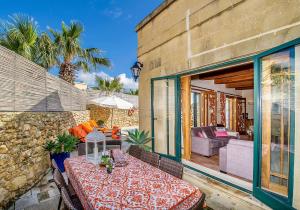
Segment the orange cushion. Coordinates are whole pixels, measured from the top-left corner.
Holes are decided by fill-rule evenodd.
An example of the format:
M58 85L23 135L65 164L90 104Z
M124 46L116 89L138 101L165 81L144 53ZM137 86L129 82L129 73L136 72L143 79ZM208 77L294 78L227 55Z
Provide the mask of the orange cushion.
M68 128L69 134L73 135L73 128L69 128L69 130Z
M98 127L99 127L95 120L90 120L89 123L91 126L91 127L95 127L93 128Z
M81 139L79 140L85 142L85 138L87 134L87 132L81 127L83 126L78 125L78 126L71 128L72 132L72 136L73 135L78 138Z
M93 128L90 124L89 122L85 122L85 123L80 124L84 130L88 133L90 133L93 129Z

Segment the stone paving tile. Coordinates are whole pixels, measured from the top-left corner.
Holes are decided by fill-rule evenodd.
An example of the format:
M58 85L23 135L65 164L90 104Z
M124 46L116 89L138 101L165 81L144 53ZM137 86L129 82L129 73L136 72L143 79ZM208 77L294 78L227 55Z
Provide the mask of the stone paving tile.
M27 207L38 204L39 202L38 203L38 198L35 196L31 196L23 198L22 198L16 201L15 204L15 210L21 210Z
M268 207L252 197L252 195L243 192L227 186L218 182L211 181L211 179L189 169L185 169L183 179L198 187L202 191L206 194L206 205L215 210L265 210L269 209Z

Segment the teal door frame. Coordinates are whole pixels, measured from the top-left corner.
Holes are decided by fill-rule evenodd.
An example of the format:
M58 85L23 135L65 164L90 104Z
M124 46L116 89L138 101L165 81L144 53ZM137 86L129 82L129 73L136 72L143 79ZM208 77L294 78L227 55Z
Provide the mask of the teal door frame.
M176 133L176 157L169 157L178 161L181 161L181 105L180 78L183 76L211 71L215 69L228 67L229 66L251 61L254 62L254 109L255 111L254 116L254 149L253 184L253 195L264 203L275 209L295 209L292 207L293 193L294 158L292 153L290 165L293 167L290 169L289 184L290 186L288 194L289 194L288 199L278 195L272 194L261 189L260 182L261 152L260 148L261 138L261 128L260 130L261 116L260 112L261 110L260 76L260 58L273 53L289 48L294 48L295 46L300 44L300 38L294 40L279 46L256 55L252 55L224 62L203 67L189 71L183 72L175 75L162 77L152 78L151 81L151 120L152 138L155 138L154 133L154 125L153 100L154 96L153 87L153 82L157 80L168 79L175 79L176 85ZM187 165L186 167L231 186L246 192L251 193L251 192L220 178L211 175ZM154 150L154 142L152 139L152 147ZM295 56L293 52L291 56ZM292 141L294 141L294 137L293 135ZM293 121L290 122L294 125ZM293 129L292 125L291 129Z
M255 109L254 122L254 131L255 135L254 144L254 151L253 186L253 195L260 200L274 209L294 209L292 206L293 199L294 167L294 152L293 150L294 146L295 114L293 110L291 112L291 123L290 128L291 132L290 141L290 149L292 150L290 153L289 171L288 184L288 196L286 197L267 191L261 188L261 169L262 151L261 147L262 143L262 118L261 111L262 107L261 94L261 59L266 56L289 49L291 61L291 71L294 72L295 70L295 45L300 44L300 39L297 39L266 51L259 54L254 57L254 105ZM295 90L292 91L292 95Z
M178 76L165 76L167 77L162 77L152 78L151 81L151 125L152 145L152 151L155 152L155 140L154 142L155 137L155 133L154 126L155 128L154 122L155 118L154 117L154 96L155 98L154 91L154 83L155 81L164 80L173 80L175 84L174 86L175 90L174 89L175 97L175 103L174 101L175 107L175 156L173 156L169 154L159 154L162 156L181 162L181 117L177 114L180 112L181 108L180 97L181 99L180 91L181 86L180 85L180 77ZM168 138L167 140L168 145L169 143L169 133L167 133ZM168 99L167 102L168 104ZM168 119L167 122L168 124Z

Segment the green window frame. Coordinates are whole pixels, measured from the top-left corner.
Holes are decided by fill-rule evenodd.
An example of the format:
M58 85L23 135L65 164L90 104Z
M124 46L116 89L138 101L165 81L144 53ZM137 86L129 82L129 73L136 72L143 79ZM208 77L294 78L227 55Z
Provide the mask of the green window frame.
M292 206L293 202L294 174L294 151L292 150L289 154L290 161L289 164L288 189L288 196L286 197L265 190L261 188L261 171L262 151L261 147L262 143L262 115L261 111L262 107L261 82L261 59L266 56L286 50L289 50L290 54L291 64L291 72L293 73L295 70L295 46L300 44L300 39L297 39L266 51L259 54L254 57L254 106L256 110L254 117L254 131L255 135L254 145L254 149L253 190L253 195L257 198L271 207L275 209L294 209ZM295 115L294 111L291 111L290 124L291 135L290 138L290 149L294 149L295 137ZM294 95L294 90L290 92Z
M181 99L180 91L180 77L176 76L166 76L164 77L160 77L152 78L151 81L151 126L152 146L152 151L155 152L155 143L154 139L155 139L154 110L154 82L160 80L174 80L175 84L175 133L175 156L170 155L169 152L169 140L170 142L169 135L169 130L167 130L167 138L168 136L167 142L168 146L167 147L168 151L167 154L159 154L162 156L181 162L181 117L177 114L180 112L181 108L181 104L180 103ZM167 125L168 123L168 118L167 120ZM168 99L167 102L168 104ZM169 127L168 125L167 128Z

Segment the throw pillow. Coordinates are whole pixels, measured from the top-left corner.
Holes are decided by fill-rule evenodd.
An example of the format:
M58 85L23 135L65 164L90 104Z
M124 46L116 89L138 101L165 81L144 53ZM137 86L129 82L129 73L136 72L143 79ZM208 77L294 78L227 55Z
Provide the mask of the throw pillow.
M215 131L216 138L217 137L227 137L228 135L226 131Z
M238 132L230 131L227 132L228 136L238 137Z
M90 124L89 122L84 122L86 123L82 123L81 125L84 130L88 133L90 133L93 129Z
M98 127L99 127L95 120L90 120L89 123L91 126L91 127L95 127L93 128Z
M83 126L78 125L80 126L73 127L72 130L72 135L73 135L78 138L81 139L79 140L85 142L85 138L87 134L86 131L81 127Z
M204 138L202 131L199 131L198 133L198 137L203 138Z
M208 138L205 132L206 131L202 131L203 138Z

